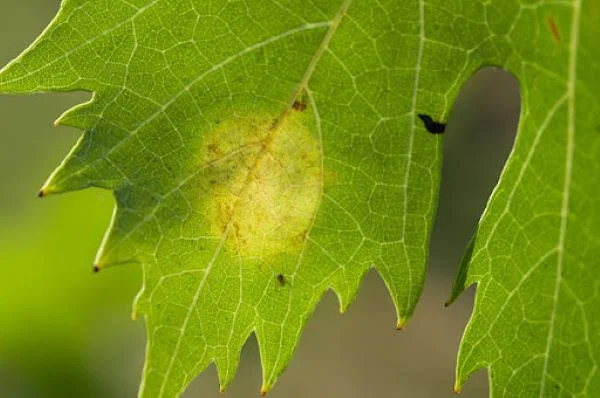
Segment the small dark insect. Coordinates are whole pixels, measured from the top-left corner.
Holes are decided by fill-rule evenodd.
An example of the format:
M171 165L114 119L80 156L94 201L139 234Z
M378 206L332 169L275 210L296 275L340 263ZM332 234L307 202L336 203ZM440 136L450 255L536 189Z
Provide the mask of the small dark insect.
M307 105L304 103L298 101L294 101L292 107L294 110L302 112L306 110Z
M432 134L441 134L445 132L446 124L444 123L440 123L435 121L428 115L422 114L418 114L418 117L422 120L427 131Z
M284 275L280 274L277 275L277 280L282 287L285 286L286 282Z

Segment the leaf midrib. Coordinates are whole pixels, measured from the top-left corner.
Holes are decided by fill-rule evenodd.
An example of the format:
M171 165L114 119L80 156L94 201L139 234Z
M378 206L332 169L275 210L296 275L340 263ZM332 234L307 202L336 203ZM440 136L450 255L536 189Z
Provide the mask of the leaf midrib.
M565 172L565 177L563 189L563 199L561 207L561 220L559 236L557 265L552 310L548 335L544 357L544 363L542 373L540 392L540 397L543 397L546 389L549 359L554 336L554 330L559 297L561 289L564 255L564 250L570 202L570 196L574 147L575 123L575 90L577 71L577 55L579 35L581 0L574 0L571 27L569 50L568 75L567 85L568 111L567 144L566 149Z

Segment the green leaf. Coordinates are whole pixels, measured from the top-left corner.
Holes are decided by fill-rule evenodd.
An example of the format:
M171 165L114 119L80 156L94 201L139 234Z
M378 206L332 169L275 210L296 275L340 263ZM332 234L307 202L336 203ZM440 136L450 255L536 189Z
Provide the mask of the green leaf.
M510 17L516 62L510 64L520 80L523 101L518 139L499 183L489 202L474 239L459 272L451 300L472 283L478 284L474 313L463 338L459 354L455 389L459 390L470 374L481 367L488 367L493 396L600 396L600 376L597 365L600 360L600 283L597 277L600 247L600 129L600 84L597 78L600 68L599 24L597 2L576 0L564 3L521 7Z
M419 40L419 10L416 5L380 4L323 1L312 3L149 1L121 2L107 1L66 1L55 20L35 45L0 74L0 90L7 92L87 90L95 93L91 102L67 112L56 122L86 130L78 145L44 185L42 195L97 186L114 190L118 207L96 263L98 269L131 262L142 263L145 283L133 310L146 316L149 349L140 396L177 396L199 372L214 360L223 389L233 380L241 347L252 332L257 335L263 369L263 392L268 391L288 363L305 322L327 289L337 292L342 312L349 306L365 273L375 265L387 284L396 307L399 329L408 321L422 288L429 237L439 177L441 140L413 122L418 109L441 108L445 98L420 93L419 79L424 41ZM397 45L408 33L417 52L407 57ZM393 22L391 14L413 15L411 20ZM441 75L432 73L423 83L428 86Z
M133 312L145 315L148 335L147 359L140 397L177 397L197 374L214 361L223 389L233 380L243 343L254 332L260 345L264 392L269 390L289 361L305 323L326 290L336 291L342 312L352 302L364 273L374 266L384 279L396 307L399 329L410 319L422 288L430 234L440 176L441 137L427 132L416 115L423 113L443 122L461 86L475 70L491 63L512 71L521 82L523 97L521 127L514 153L476 236L472 260L465 262L454 290L455 295L475 280L481 282L476 308L461 350L458 387L476 367L491 366L493 391L553 393L546 381L555 379L566 394L578 391L570 385L584 378L592 389L598 346L592 348L594 289L589 267L598 248L598 196L592 192L598 169L597 97L593 85L598 72L595 3L541 1L525 5L511 1L474 2L448 1L312 1L66 0L55 20L33 46L0 73L0 91L18 93L83 90L95 93L91 101L66 113L56 122L85 130L77 146L43 186L42 196L95 186L113 190L118 204L97 260L98 269L133 262L143 265L144 283ZM578 367L576 376L557 371L567 354ZM526 369L527 378L507 378L512 369ZM578 343L589 348L589 361L580 359ZM572 291L586 285L581 297L567 295ZM587 321L567 330L578 315Z

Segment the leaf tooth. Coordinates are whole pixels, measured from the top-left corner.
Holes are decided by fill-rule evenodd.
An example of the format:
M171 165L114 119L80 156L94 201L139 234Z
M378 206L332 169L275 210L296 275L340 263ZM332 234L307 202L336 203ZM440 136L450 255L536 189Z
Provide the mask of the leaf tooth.
M224 352L217 352L214 362L217 372L220 387L219 391L224 393L236 376L240 360L240 355L243 345L247 342L249 337L240 339L229 346L224 348ZM248 336L248 334L245 330L242 334Z
M452 287L451 293L448 299L444 304L445 308L449 306L472 284L477 282L469 278L469 267L473 253L476 236L475 234L468 243L458 268L456 277Z
M85 130L96 123L98 119L97 110L97 106L101 106L98 95L95 91L92 95L90 100L76 105L67 110L57 119L53 123L55 127L64 126L74 127Z
M288 365L291 358L297 346L299 338L308 318L313 313L316 306L325 292L324 287L323 290L318 292L313 298L309 304L301 313L289 318L289 322L284 323L280 325L274 325L268 322L261 322L256 328L255 333L259 347L262 369L263 369L261 395L266 395L271 389ZM292 302L290 307L295 308L294 303Z
M404 317L400 317L397 322L396 326L396 330L401 331L405 328L408 322L408 318Z
M453 388L453 392L456 394L460 394L462 389L462 383L459 382L459 380L456 380Z
M97 187L109 189L113 189L115 184L111 181L103 178L95 170L83 167L80 153L83 146L84 137L81 137L79 141L59 166L53 172L44 183L40 191L42 197L52 194L66 193L80 190L91 187Z
M340 314L344 314L357 297L359 289L366 275L371 269L371 267L357 266L351 270L345 269L335 277L331 279L329 289L335 293L338 299Z
M385 267L376 266L379 275L383 281L391 297L396 313L397 321L395 326L398 331L403 330L412 316L413 312L422 290L422 283L421 281L418 288L412 287L408 292L403 281L408 279L407 275L400 273L394 275L395 270L391 270ZM420 270L413 270L412 278L417 279L422 281L424 277L424 272Z
M0 71L0 93L25 94L44 92L63 92L72 91L83 88L79 77L65 57L60 57L60 51L44 34L29 47L29 48ZM60 59L50 64L46 61L49 59Z
M0 72L0 93L23 94L28 94L32 91L40 91L38 90L34 90L35 84L27 80L26 68L23 67L20 61L21 56L4 67Z
M138 292L133 301L132 306L131 318L134 322L135 321L137 320L140 313L143 312L142 302L145 292L145 283L143 280L143 284L142 287Z
M115 206L111 220L102 242L98 250L94 263L94 267L98 272L110 267L127 264L138 263L143 262L135 256L136 251L134 246L130 243L127 235L123 236L119 229L114 226L121 224L119 208Z
M264 385L261 387L260 394L262 396L267 396L270 390L270 388L268 386Z

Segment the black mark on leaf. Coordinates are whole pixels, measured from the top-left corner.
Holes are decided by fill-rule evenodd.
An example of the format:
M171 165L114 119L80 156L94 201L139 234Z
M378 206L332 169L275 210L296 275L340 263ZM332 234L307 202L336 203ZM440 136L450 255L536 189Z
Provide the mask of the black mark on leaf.
M307 106L305 102L298 101L294 101L292 108L297 111L301 112L305 111Z
M277 275L277 280L282 287L284 287L286 284L286 280L284 275L280 274Z
M446 124L444 123L440 123L435 121L428 115L422 114L418 114L418 117L422 120L427 131L432 134L441 134L445 132Z

